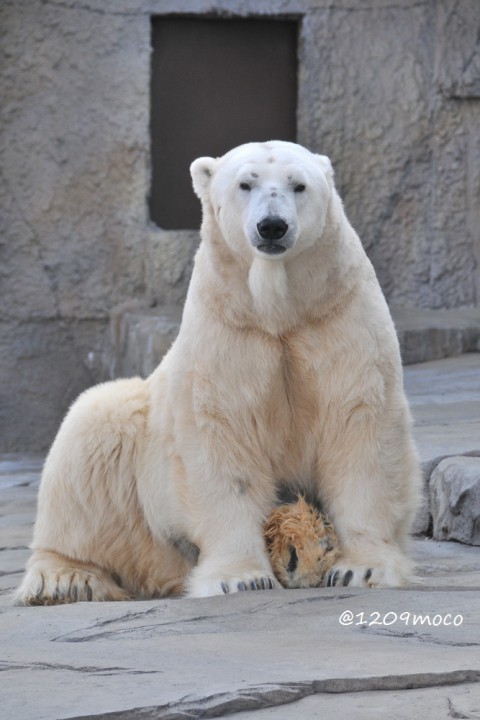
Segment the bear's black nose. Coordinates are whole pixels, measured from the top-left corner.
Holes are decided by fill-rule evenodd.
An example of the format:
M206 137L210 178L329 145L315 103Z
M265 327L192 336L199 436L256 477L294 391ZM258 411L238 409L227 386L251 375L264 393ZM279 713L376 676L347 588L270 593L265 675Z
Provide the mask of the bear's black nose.
M260 236L264 239L270 241L280 240L286 233L288 229L288 224L278 216L270 216L265 218L257 224L257 229Z

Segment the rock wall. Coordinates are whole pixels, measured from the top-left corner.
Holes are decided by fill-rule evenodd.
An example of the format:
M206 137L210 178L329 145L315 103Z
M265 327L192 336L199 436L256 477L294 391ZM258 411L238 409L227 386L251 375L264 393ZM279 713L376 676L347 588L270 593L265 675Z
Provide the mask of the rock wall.
M99 378L100 362L110 308L124 299L144 293L148 140L149 20L147 15L124 16L88 10L81 3L61 4L31 0L17 0L0 5L1 47L1 109L2 147L0 259L1 309L0 375L2 379L0 406L0 431L2 449L43 448L49 444L66 408L79 392Z
M0 180L0 450L43 449L49 444L67 406L83 388L101 379L108 317L112 308L128 300L142 300L150 304L180 305L184 298L199 235L193 232L166 232L152 225L148 219L150 15L174 12L291 15L299 18L299 70L298 141L331 156L346 208L374 263L388 299L397 306L452 307L479 305L480 149L480 57L479 40L480 9L477 0L405 0L383 5L371 0L271 0L116 0L4 0L0 6L1 175Z
M480 121L480 7L476 0L415 2L404 1L396 4L366 2L334 3L324 9L319 4L303 28L302 69L299 111L299 139L313 148L323 148L333 159L337 180L349 216L372 259L386 296L391 304L435 308L479 304L480 216L480 134L477 127Z

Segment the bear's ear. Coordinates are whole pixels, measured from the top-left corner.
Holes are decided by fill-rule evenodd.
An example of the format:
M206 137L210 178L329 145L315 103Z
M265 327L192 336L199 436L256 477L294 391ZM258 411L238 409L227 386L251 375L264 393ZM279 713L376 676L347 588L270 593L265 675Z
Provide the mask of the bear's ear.
M322 168L325 173L329 178L333 178L334 171L330 160L327 156L323 155L316 154L315 157L317 161Z
M213 172L215 163L215 159L210 157L202 157L197 159L191 164L190 169L193 184L193 188L197 196L201 199L206 197Z

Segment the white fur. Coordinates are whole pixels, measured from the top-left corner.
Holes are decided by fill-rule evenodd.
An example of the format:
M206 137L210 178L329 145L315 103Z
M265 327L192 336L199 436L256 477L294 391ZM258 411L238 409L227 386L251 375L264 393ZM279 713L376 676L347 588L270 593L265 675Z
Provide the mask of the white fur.
M405 554L409 529L417 505L420 476L402 384L402 370L395 331L376 277L358 238L348 222L335 189L329 160L291 143L271 142L240 146L219 159L201 158L192 164L193 185L203 205L202 243L198 251L179 336L157 370L145 381L136 378L103 384L84 393L69 411L47 458L42 478L31 560L15 601L20 603L63 602L78 599L118 599L134 595L156 596L186 590L193 596L215 594L274 578L262 536L262 523L275 504L278 481L311 488L318 494L338 533L343 553L337 564L340 579L351 568L353 585L400 585L409 579L410 565ZM267 213L284 218L288 226L284 253L270 257L258 248L258 224ZM178 551L172 540L185 536L200 549L198 564Z
M288 300L288 283L285 265L280 261L273 261L259 257L254 257L249 271L248 280L249 288L253 298L255 308L258 314L273 316L280 313L284 313L284 307Z

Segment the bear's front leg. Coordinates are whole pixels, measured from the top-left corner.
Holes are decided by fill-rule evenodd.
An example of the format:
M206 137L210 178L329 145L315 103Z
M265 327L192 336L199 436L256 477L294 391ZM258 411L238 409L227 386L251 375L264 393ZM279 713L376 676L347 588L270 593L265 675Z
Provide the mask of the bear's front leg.
M192 297L186 306L187 320L184 324L186 344L176 363L184 368L176 370L168 390L171 400L171 416L165 414L162 427L166 439L173 426L172 449L176 458L170 465L170 486L175 497L175 521L200 550L198 564L191 573L187 585L188 594L197 597L257 589L268 589L277 585L263 536L263 524L276 502L274 466L284 453L290 418L286 401L281 404L282 350L280 342L254 330L240 332L212 316L200 317L201 300L195 310L196 354L190 349L188 313L194 311Z
M261 488L248 481L222 477L210 479L201 496L197 495L195 501L195 524L192 534L200 550L198 563L191 573L186 584L189 597L201 597L252 590L267 590L278 586L273 572L263 536L263 521L273 505L273 488Z
M326 578L326 586L348 586L389 587L401 586L412 580L412 564L406 554L408 535L417 505L420 474L415 450L410 434L408 410L404 407L377 412L365 405L358 405L350 415L336 438L331 437L320 471L320 493L339 538L341 555Z

